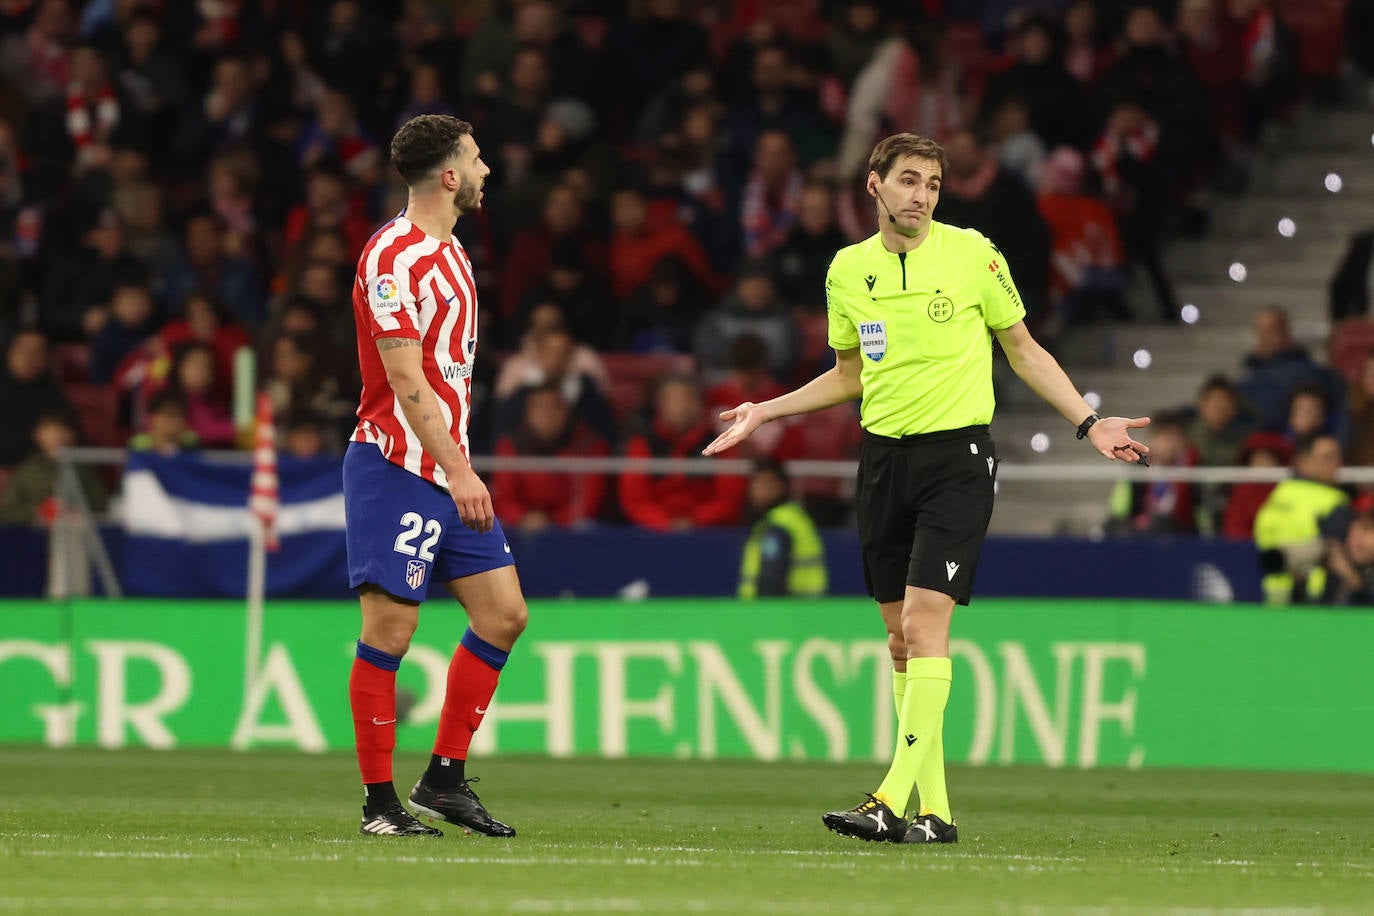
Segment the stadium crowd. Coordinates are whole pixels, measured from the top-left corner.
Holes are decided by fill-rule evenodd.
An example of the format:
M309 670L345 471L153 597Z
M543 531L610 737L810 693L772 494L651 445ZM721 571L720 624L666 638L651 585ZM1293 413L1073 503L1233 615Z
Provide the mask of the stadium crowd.
M901 129L939 138L950 157L937 219L982 230L1008 255L1037 335L1048 340L1078 322L1132 320L1123 291L1136 270L1148 283L1154 321L1177 321L1178 304L1161 252L1163 238L1207 232L1205 200L1246 187L1249 155L1264 126L1320 86L1276 0L628 0L624 4L536 0L331 0L3 0L0 5L0 317L7 359L0 373L0 481L5 518L31 521L51 486L53 449L71 441L161 450L244 445L231 398L244 379L243 347L256 352L256 384L272 393L288 453L335 452L351 429L358 386L350 298L354 262L370 231L404 204L404 187L387 164L387 143L396 126L419 112L453 113L471 121L492 173L483 212L457 226L473 262L483 305L472 431L475 451L503 455L693 455L714 435L714 409L769 397L826 366L823 276L834 250L873 232L861 178L874 139ZM1243 384L1209 381L1194 416L1164 416L1153 446L1169 463L1285 462L1313 430L1335 433L1353 461L1374 459L1374 369L1349 392L1277 331L1262 330ZM613 483L497 474L492 487L510 525L620 521L663 529L740 522L745 498L741 479L628 476ZM1121 531L1202 530L1246 537L1259 493L1128 487L1118 502ZM752 458L850 457L858 444L852 412L842 408L754 438ZM810 494L823 521L844 511L823 487ZM1371 25L1352 7L1345 28L1369 36ZM89 497L103 504L101 481L88 479Z

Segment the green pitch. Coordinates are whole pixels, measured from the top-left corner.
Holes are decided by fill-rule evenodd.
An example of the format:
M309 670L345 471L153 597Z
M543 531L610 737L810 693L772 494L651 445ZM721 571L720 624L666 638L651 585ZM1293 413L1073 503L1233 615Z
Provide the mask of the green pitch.
M52 751L0 747L0 911L413 911L560 913L917 913L926 905L939 914L1032 913L1374 913L1374 778L1187 771L1096 772L961 768L950 775L962 841L953 847L877 846L835 837L818 823L823 810L853 803L882 776L877 766L794 764L500 760L474 763L484 801L521 831L514 841L493 841L452 830L440 840L404 840L358 837L358 799L352 757L265 753ZM402 781L414 778L422 760L398 760Z

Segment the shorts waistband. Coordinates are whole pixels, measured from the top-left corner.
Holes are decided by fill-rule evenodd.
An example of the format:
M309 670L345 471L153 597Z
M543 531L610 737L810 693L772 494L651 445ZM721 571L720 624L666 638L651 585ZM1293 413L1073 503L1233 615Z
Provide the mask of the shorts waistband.
M877 435L864 430L864 441L879 445L904 447L989 436L989 425L982 424L949 430L941 430L924 433L912 434L896 438Z

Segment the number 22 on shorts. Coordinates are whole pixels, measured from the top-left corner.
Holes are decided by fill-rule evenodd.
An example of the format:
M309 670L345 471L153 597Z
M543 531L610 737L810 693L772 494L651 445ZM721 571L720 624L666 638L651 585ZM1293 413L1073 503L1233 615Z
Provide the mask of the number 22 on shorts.
M433 562L435 558L433 550L442 534L442 525L437 519L425 519L418 513L410 510L402 515L399 521L402 530L397 536L394 543L394 551L409 556L416 556L428 562ZM423 534L427 535L417 548L414 542Z

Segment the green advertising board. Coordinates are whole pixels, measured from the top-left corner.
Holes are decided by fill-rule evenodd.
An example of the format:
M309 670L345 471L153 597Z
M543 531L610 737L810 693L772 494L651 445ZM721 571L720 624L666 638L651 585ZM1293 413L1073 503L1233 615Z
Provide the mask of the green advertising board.
M1374 614L1132 602L983 600L955 615L954 682L944 730L948 757L955 762L1063 766L1198 766L1374 772ZM663 600L638 603L583 601L533 603L529 628L513 654L472 752L564 755L791 758L823 760L888 759L894 717L886 642L873 605L862 600L789 601ZM237 602L91 601L0 603L0 741L56 745L274 747L319 751L353 746L346 685L359 623L355 604L281 601L267 606L260 664L252 684L245 677L245 613ZM419 630L398 677L408 707L397 737L400 748L427 751L433 738L450 654L465 625L456 605L425 604Z

